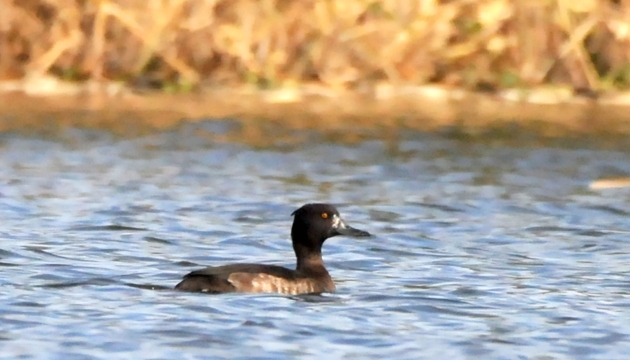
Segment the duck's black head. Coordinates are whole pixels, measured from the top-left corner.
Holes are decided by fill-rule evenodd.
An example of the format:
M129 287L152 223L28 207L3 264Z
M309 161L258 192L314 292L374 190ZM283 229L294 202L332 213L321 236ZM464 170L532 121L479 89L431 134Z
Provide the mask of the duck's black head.
M298 258L298 269L302 260L311 257L317 257L321 258L321 247L326 239L339 235L344 235L358 237L371 236L368 232L352 228L343 221L335 207L329 204L317 203L311 203L303 206L292 213L294 220L292 227L291 234L294 249Z

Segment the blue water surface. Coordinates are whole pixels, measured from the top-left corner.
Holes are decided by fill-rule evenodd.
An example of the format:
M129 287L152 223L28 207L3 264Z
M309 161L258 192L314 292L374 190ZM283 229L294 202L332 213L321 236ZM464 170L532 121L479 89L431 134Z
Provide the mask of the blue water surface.
M300 137L300 141L267 146L248 145L246 141L225 141L224 133L235 127L232 122L208 121L135 137L119 137L103 131L68 129L54 135L0 134L0 358L45 359L189 359L212 358L259 359L625 359L630 352L630 189L589 190L588 182L607 173L630 174L630 153L603 140L584 141L524 141L453 137L446 134L399 133L395 140L375 137L349 144L314 134ZM339 289L333 294L294 296L255 294L210 295L171 291L184 274L199 267L239 261L295 266L289 235L292 210L310 201L335 203L348 223L376 235L367 239L332 238L324 246L324 260Z

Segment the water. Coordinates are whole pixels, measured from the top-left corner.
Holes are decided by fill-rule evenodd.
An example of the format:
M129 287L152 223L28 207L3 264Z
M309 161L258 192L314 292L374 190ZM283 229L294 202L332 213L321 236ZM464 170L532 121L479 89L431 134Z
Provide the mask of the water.
M376 358L417 359L623 359L630 351L630 220L630 189L589 191L587 182L605 173L630 173L629 158L622 145L602 141L470 140L416 133L400 135L397 141L373 139L346 145L311 133L301 137L303 143L279 143L274 147L253 146L224 139L234 126L232 122L207 122L135 138L119 138L104 132L71 129L52 136L27 136L7 133L0 136L0 337L0 357L31 359L140 358L345 359ZM293 209L309 201L334 202L349 224L376 234L370 239L331 238L324 246L324 258L339 290L334 294L299 296L229 294L216 296L175 292L171 289L185 273L199 267L234 262L255 262L295 266L288 237Z

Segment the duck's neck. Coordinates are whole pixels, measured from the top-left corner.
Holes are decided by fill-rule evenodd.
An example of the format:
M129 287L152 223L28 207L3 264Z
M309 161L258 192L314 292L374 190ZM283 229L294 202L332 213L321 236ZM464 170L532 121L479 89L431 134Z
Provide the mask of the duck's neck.
M297 259L297 263L296 270L309 273L320 274L324 274L329 275L325 268L321 252L321 248L317 249L311 249L304 246L298 244L294 244L294 249Z
M313 256L312 257L302 258L298 257L296 270L309 273L324 274L328 274L323 262L321 255L317 257Z

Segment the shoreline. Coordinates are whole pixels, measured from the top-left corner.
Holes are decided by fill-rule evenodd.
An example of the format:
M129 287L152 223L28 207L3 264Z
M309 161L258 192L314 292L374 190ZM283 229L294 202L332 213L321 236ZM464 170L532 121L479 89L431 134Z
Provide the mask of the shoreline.
M6 83L0 82L0 132L16 132L54 135L68 127L103 130L124 138L171 130L187 122L234 120L240 125L222 134L206 133L215 142L241 143L255 147L299 146L303 138L295 131L311 129L336 142L350 143L376 138L395 141L403 130L446 133L487 139L514 138L524 134L547 138L565 138L600 137L612 145L619 140L625 143L630 132L630 92L621 92L596 98L583 97L561 88L545 88L488 92L474 92L437 86L400 86L380 85L366 91L339 91L317 85L311 85L273 90L259 90L252 87L207 88L199 92L184 94L170 94L158 91L142 92L116 84L67 84L30 89L7 88ZM588 188L594 191L630 187L630 177L604 177L592 181Z
M324 131L344 129L350 127L371 130L402 128L429 132L442 130L446 128L472 134L482 131L516 125L544 136L564 136L594 134L630 134L630 92L612 93L593 98L578 95L570 89L546 87L519 90L511 89L492 92L479 92L433 85L419 86L393 86L385 83L358 90L337 90L316 84L306 84L272 90L260 90L250 86L211 88L184 94L172 94L156 91L139 91L114 83L67 83L51 78L27 82L0 82L0 132L50 125L109 129L119 133L120 125L130 125L155 130L172 128L185 121L220 119L235 119L247 125L264 120L291 130L311 129ZM89 113L99 116L84 116Z

